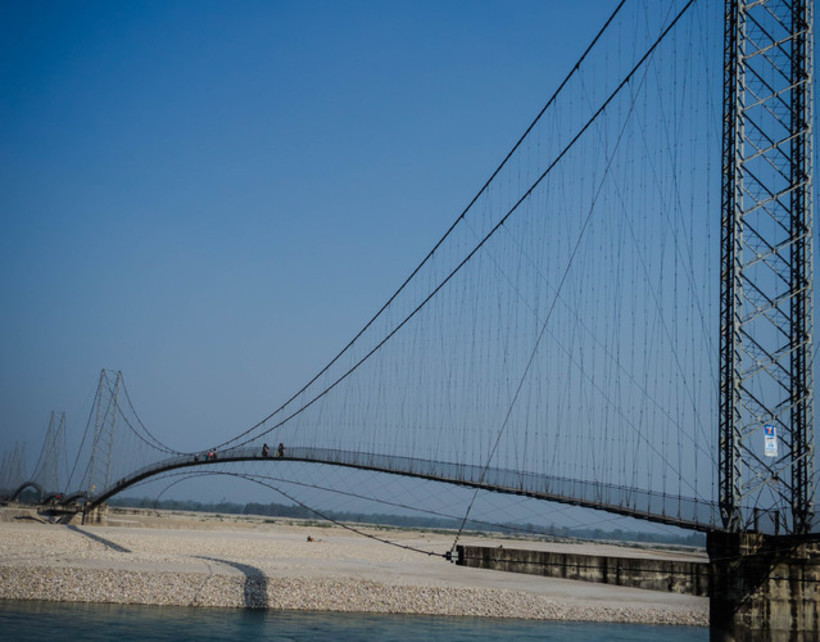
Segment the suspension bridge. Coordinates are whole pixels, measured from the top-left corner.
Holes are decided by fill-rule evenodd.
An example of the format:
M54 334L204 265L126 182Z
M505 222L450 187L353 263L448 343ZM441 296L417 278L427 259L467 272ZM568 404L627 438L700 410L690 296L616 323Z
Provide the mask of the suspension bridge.
M815 496L819 478L814 464L812 266L813 52L812 3L799 0L700 2L674 0L663 3L619 3L507 154L397 290L325 366L267 416L251 426L227 432L222 442L179 451L141 422L120 373L103 369L80 444L68 449L65 414L52 413L39 461L28 474L22 445L5 452L0 471L0 491L8 500L33 492L38 501L88 513L128 488L183 471L240 469L251 477L276 466L297 482L319 466L360 470L589 508L707 533L714 570L712 609L713 639L753 639L765 625L776 640L781 626L749 619L761 600L774 611L773 586L790 582L791 628L817 640L816 620L820 522ZM378 496L373 486L355 491ZM433 502L433 491L415 503Z

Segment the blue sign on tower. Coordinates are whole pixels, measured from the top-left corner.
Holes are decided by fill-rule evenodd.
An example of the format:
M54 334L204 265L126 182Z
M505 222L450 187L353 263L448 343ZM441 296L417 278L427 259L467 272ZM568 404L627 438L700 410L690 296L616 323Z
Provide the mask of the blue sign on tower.
M777 457L777 450L778 452L777 444L776 429L774 425L766 424L768 425L764 425L764 455L767 457Z

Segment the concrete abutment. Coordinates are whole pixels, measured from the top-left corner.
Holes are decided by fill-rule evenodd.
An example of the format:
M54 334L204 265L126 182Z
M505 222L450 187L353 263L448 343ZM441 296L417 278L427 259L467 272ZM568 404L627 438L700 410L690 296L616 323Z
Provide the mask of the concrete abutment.
M106 525L108 521L108 504L102 504L88 511L84 510L82 512L82 519L81 523L84 525Z
M457 546L455 561L459 565L664 591L670 591L699 596L710 596L710 641L719 642L820 642L820 536L769 536L756 533L715 533L708 534L707 545L710 562L647 559L462 545Z
M710 616L710 639L714 642L820 642L820 540L815 536L769 536L756 533L716 533L709 533L706 544L711 563Z

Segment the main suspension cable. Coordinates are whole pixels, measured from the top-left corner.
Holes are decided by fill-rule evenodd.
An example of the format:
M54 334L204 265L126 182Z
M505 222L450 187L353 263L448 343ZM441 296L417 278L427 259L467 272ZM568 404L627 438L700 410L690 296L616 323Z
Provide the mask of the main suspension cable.
M386 310L433 256L455 229L494 180L540 120L549 107L553 104L566 85L579 69L582 64L624 5L625 0L621 0L612 13L532 122L510 150L502 161L445 233L399 287L376 313L346 345L311 379L273 412L240 434L220 444L217 448L225 448L247 436L281 412L321 377L349 350ZM254 436L236 445L238 447L264 435L286 422L308 406L304 406L271 429ZM378 349L418 310L414 310L387 338L378 345ZM360 364L356 364L343 378ZM423 305L429 300L432 296L424 300ZM318 396L323 396L329 388Z

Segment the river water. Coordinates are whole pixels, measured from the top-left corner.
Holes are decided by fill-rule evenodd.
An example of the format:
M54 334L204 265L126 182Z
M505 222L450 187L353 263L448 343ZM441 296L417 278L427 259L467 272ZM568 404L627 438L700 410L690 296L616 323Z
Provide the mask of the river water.
M384 642L408 642L418 640L441 642L508 640L524 641L643 642L705 642L709 637L707 628L634 625L550 622L472 618L350 614L223 609L6 601L0 600L0 640L33 641L41 642L48 639L129 642L137 640L154 640L195 641L222 640L346 642L369 640Z

